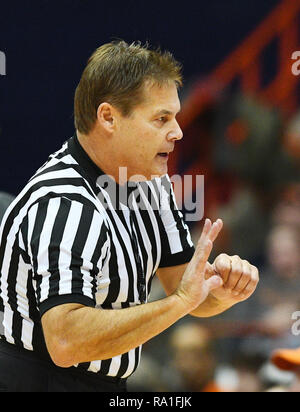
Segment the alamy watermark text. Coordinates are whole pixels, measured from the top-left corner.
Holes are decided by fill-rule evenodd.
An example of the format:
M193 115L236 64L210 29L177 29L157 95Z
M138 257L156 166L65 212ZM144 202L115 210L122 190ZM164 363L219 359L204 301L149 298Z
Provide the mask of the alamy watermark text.
M147 178L141 175L137 175L128 177L126 167L120 167L119 172L118 181L129 183L125 185L118 185L112 176L104 174L97 179L97 183L98 187L102 188L103 206L116 209L128 208L131 210L150 210L163 212L171 207L185 210L185 221L189 222L194 221L199 221L203 218L204 212L204 175L198 175L194 176L190 175L174 175L162 180L162 186L159 194L155 191L159 184L154 175L152 180L147 182ZM139 186L136 182L140 182Z
M0 51L0 75L6 75L6 56L4 52Z
M293 53L291 59L296 61L292 64L292 74L296 76L300 75L300 51L296 51L294 52Z

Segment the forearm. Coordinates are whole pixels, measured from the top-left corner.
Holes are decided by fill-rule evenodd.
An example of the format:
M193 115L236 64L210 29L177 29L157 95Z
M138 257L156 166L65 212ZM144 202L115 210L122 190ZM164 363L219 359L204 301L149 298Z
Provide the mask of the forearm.
M222 313L227 310L234 305L232 304L234 303L222 303L216 299L216 298L211 295L208 295L207 299L200 305L194 310L190 313L191 316L198 317L211 317Z
M67 367L79 363L107 359L125 353L134 348L139 346L160 333L169 327L182 317L186 315L189 311L179 297L174 294L164 299L138 306L117 310L105 310L75 305L73 310L69 310L66 315L60 332L57 334L58 329L57 324L53 324L53 334L60 336L60 346L64 349L57 351L57 342L50 341L53 337L50 326L45 334L48 349L54 361L60 366ZM47 325L51 325L51 319L46 319Z

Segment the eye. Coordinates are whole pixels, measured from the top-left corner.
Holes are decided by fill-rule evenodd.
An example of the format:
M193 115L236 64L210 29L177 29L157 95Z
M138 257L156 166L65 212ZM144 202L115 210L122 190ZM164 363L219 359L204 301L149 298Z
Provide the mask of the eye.
M168 119L166 118L168 117L163 116L161 117L160 117L156 120L159 121L161 123L166 123Z

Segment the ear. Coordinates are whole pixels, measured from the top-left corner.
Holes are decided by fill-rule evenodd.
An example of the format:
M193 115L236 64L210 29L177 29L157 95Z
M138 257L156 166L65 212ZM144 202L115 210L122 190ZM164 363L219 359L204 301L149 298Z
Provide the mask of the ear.
M108 103L105 102L100 104L97 110L97 119L100 125L109 132L112 132L115 127L115 122L114 109L112 105Z

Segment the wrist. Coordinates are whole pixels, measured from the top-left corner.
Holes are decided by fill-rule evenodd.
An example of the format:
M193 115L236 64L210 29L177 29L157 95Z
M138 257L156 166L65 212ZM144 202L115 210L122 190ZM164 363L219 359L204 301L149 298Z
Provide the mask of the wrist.
M214 306L221 308L228 309L233 306L236 302L235 302L231 299L223 299L217 298L217 297L210 293L209 296L209 298Z
M188 314L195 309L195 305L191 305L191 303L188 298L183 294L185 293L179 293L176 291L171 295L175 300L176 301L176 305L182 313L182 316L184 316Z
M209 294L206 300L200 305L189 313L190 315L198 317L209 317L217 315L222 313L229 309L230 307L234 305L234 303L227 301L225 302L218 299L211 294Z

